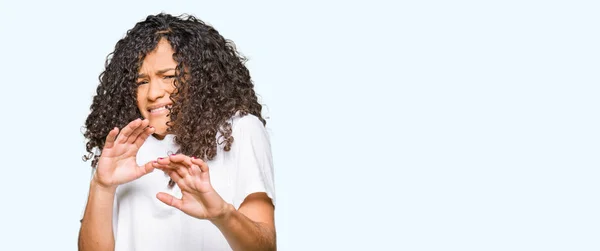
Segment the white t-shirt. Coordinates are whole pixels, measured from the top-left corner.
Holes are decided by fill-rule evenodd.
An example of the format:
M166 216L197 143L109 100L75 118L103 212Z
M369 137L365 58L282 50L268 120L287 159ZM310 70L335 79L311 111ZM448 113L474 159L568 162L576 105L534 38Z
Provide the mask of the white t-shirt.
M176 186L170 190L167 186L169 177L160 170L155 171L131 182L118 186L116 191L113 215L113 228L115 240L115 251L204 250L232 250L221 232L209 221L191 217L177 209L163 203L156 198L157 192L165 192L181 199L181 190ZM219 195L227 202L238 208L247 195L258 192L265 192L275 205L275 197L273 167L269 136L264 126L256 116L249 114L243 117L235 116L231 119L234 141L230 151L224 151L221 145L217 147L217 153L214 159L208 162L211 184ZM174 135L167 135L162 141L150 136L140 149L137 155L137 164L142 165L159 157L164 157L177 152L178 147L174 142Z

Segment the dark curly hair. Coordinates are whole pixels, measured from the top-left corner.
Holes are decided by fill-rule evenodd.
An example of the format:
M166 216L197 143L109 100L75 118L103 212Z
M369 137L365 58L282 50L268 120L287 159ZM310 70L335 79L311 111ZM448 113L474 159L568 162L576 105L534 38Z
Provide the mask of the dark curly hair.
M131 121L142 116L137 106L136 98L138 71L146 55L157 47L158 42L162 39L167 39L174 51L173 59L177 62L175 81L175 90L171 96L173 104L169 112L169 133L175 134L175 142L180 146L179 153L210 160L215 157L218 145L223 145L225 151L229 151L233 142L232 129L229 120L238 111L241 116L252 114L258 117L265 126L266 122L261 115L262 106L258 102L248 69L244 65L246 59L238 53L233 42L222 37L216 29L191 15L172 16L164 13L151 15L128 30L124 38L118 41L113 52L107 56L104 70L99 77L100 82L90 107L91 111L85 122L84 135L87 141L86 146L87 154L83 156L84 161L92 159L91 167L95 168L104 145L104 141L110 130L115 127L122 128ZM216 138L217 132L221 133L222 137Z

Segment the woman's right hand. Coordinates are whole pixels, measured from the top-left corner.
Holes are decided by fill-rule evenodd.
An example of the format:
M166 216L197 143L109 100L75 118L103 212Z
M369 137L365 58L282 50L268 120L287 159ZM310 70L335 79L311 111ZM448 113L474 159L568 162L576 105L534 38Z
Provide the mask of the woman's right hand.
M144 175L153 171L152 161L142 166L138 166L136 160L137 152L145 141L154 131L154 127L148 127L149 123L148 119L136 119L123 128L120 133L118 127L111 130L107 136L93 179L95 183L103 187L114 191L118 185L132 181Z

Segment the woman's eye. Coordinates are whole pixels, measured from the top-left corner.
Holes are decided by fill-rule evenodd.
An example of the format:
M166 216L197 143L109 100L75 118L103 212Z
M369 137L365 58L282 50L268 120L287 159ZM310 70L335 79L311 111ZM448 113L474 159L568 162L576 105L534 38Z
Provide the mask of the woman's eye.
M165 76L164 79L172 79L176 77L173 75L168 75L170 76Z
M147 81L140 81L136 83L139 85L147 84L149 82Z

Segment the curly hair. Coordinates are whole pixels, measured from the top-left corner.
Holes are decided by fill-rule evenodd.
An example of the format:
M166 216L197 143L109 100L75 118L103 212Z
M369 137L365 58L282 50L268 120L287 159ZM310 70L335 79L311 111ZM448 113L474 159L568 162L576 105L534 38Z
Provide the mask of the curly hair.
M104 141L110 130L115 127L122 128L131 121L142 116L136 102L138 72L146 55L157 47L159 40L166 39L174 50L173 58L177 64L175 80L175 90L170 97L174 104L169 110L170 122L168 132L175 135L175 143L179 145L179 153L210 160L216 156L218 145L223 145L224 151L229 151L234 140L229 119L238 112L243 116L249 114L256 115L265 126L266 122L261 115L262 106L257 99L248 69L244 66L246 59L238 53L233 42L224 38L216 29L191 15L172 16L164 13L149 16L143 21L139 22L118 41L113 52L107 56L104 70L99 77L100 82L90 108L91 111L85 122L84 132L87 154L83 156L84 161L92 159L91 167L95 168L104 145ZM222 134L219 138L215 137L218 133Z

